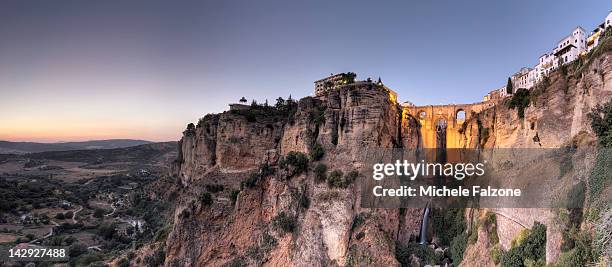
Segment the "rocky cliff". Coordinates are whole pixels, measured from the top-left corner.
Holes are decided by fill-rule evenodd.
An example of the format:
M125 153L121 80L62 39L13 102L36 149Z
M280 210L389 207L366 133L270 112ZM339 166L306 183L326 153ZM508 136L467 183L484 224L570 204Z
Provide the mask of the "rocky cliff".
M361 210L358 204L359 189L353 185L334 186L320 180L313 169L316 164L325 165L329 172L348 174L363 167L363 155L368 147L396 147L401 145L401 110L384 88L371 83L361 83L342 87L326 95L301 99L293 109L291 102L280 108L256 107L205 116L197 125L189 125L180 143L180 155L174 168L185 188L182 201L176 211L174 226L166 244L167 262L186 266L237 264L286 266L338 265L355 264L398 265L394 255L395 240L413 238L418 232L421 211ZM300 152L310 155L315 146L325 151L325 156L309 166L309 170L296 174L290 169L279 168L278 158L287 158L289 153ZM213 204L203 205L197 198L206 184L221 184L230 189L213 195ZM260 166L268 166L272 171L261 170ZM251 181L247 186L240 181Z
M351 182L353 171L364 171L363 155L368 147L395 147L415 148L420 145L419 120L402 113L402 109L383 87L368 83L347 85L323 96L303 98L296 103L284 101L274 108L261 106L232 110L219 114L207 115L196 124L187 127L179 144L179 156L173 169L182 186L171 232L165 242L166 266L230 266L253 265L258 266L399 265L396 255L396 244L414 240L418 235L422 211L417 209L362 209L359 205L360 188ZM546 83L531 91L531 105L525 109L523 118L519 117L516 109L511 109L507 100L476 114L462 128L460 143L468 147L559 147L574 141L593 145L593 137L586 114L596 105L612 98L612 54L608 53L597 57L579 73L571 69L568 73L555 72ZM509 249L511 240L523 229L531 227L536 219L552 226L555 214L548 210L504 210L490 211L498 214L496 232L504 249ZM464 265L493 265L488 253L492 250L481 241L488 239L489 232L476 229L480 240L466 250ZM560 230L549 227L550 237L547 246L547 256L554 260L559 253ZM488 211L478 209L466 217L470 224ZM338 177L338 183L322 182L321 175ZM300 154L309 155L310 160L304 168ZM321 159L316 158L316 151L326 151ZM209 190L214 187L223 186L221 190Z

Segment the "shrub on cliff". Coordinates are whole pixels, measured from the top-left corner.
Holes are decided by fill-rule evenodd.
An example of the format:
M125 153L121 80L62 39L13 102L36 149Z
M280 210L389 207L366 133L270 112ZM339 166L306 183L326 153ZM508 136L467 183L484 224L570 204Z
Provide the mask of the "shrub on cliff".
M459 266L459 265L463 259L463 255L465 251L467 244L467 238L468 240L467 234L464 232L454 238L451 242L451 246L450 248L452 261L454 266Z
M271 167L268 163L264 163L259 166L260 177L266 177L271 175L274 174L275 170L275 169Z
M545 263L546 245L546 226L536 221L530 233L519 245L512 248L506 253L503 254L501 261L501 266L523 266L525 262L530 262L535 263L538 265Z
M318 161L322 159L325 154L325 151L321 144L317 143L315 143L311 148L309 152L310 157L312 161Z
M396 245L396 253L395 251L396 258L402 266L412 266L412 261L411 259L413 255L417 257L422 260L426 264L436 264L438 259L436 255L434 250L428 246L416 243L402 244L398 242Z
M247 188L251 188L255 187L256 184L260 177L258 173L252 172L247 178L241 182L241 189Z
M292 171L289 175L289 177L296 175L298 175L307 170L309 162L308 157L304 153L292 151L287 154L287 156L283 158L279 161L279 166L284 169L288 170L290 166L294 169Z
M319 182L325 181L327 178L326 171L327 173L327 167L326 165L322 163L318 163L315 167L314 170L316 181Z
M285 233L293 232L296 226L296 218L293 217L288 215L284 212L280 212L277 216L272 219L272 224L271 222L272 227Z
M236 202L239 194L240 192L240 190L232 190L230 194L230 198L232 205L235 205Z
M327 178L327 182L330 187L334 188L338 187L339 188L345 188L347 187L354 182L359 175L359 173L357 170L353 170L348 173L345 176L342 171L338 170L333 170Z
M327 182L330 187L342 187L343 185L343 179L342 181L343 176L343 172L339 170L335 170L331 172L327 178Z
M459 235L465 231L466 225L464 215L464 209L450 209L435 209L432 214L432 218L434 234L438 237L440 244L438 245L446 246L450 245L453 238Z
M351 171L345 175L344 180L344 185L345 187L351 184L356 180L359 175L359 173L357 170L353 170Z
M594 108L586 115L591 121L591 127L594 132L598 137L600 144L604 147L612 147L612 100L602 105L598 105Z
M509 103L509 108L512 109L517 108L518 112L518 117L522 119L523 117L524 119L524 109L529 106L530 102L530 92L529 90L524 88L519 88L516 92L512 97L511 101Z
M212 196L209 192L205 192L201 194L200 199L201 203L204 205L211 205L213 202Z
M159 249L152 254L145 257L145 262L149 267L153 267L162 266L164 263L166 256L164 249Z

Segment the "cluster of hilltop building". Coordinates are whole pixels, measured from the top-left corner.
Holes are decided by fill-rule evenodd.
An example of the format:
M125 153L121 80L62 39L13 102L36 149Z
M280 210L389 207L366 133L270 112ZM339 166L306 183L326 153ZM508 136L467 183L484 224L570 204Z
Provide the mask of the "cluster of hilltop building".
M531 89L540 81L549 75L549 73L555 70L562 65L568 64L578 59L579 57L584 56L598 45L600 38L608 28L612 26L612 12L609 12L604 21L600 24L592 31L588 35L583 28L579 26L574 29L571 33L560 40L550 53L546 53L539 57L538 63L532 68L524 67L510 77L514 91L520 88ZM484 102L492 101L506 97L508 93L506 89L506 85L490 92L484 96Z
M533 68L524 67L510 77L513 89L513 93L520 88L531 89L538 83L559 67L570 63L585 55L592 50L598 45L600 38L608 28L612 26L612 12L609 12L604 21L600 24L592 31L588 35L582 27L576 27L571 33L560 40L550 53L547 53L539 57L538 63ZM363 81L354 81L355 73L340 73L315 81L315 95L318 96L337 89L347 84L362 83L371 83L383 88L389 92L392 99L397 101L397 94L392 90L383 85L379 78L377 82L374 82L370 79ZM498 100L509 96L505 85L489 92L484 98L484 102L492 105ZM411 102L405 102L403 106L412 106Z

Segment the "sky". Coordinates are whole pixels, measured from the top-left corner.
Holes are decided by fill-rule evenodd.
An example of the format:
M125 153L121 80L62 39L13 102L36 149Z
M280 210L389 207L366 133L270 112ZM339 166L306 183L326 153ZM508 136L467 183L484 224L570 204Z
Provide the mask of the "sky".
M208 113L222 112L243 96L261 102L291 95L296 99L313 94L314 81L332 73L355 72L358 79L381 77L384 84L398 92L400 101L410 101L418 105L479 102L487 92L505 85L508 76L524 66L533 67L541 55L548 52L577 25L589 32L604 19L612 7L609 1L364 1L252 1L67 1L5 0L0 2L0 140L51 142L117 138L131 138L158 141L178 140L185 126Z

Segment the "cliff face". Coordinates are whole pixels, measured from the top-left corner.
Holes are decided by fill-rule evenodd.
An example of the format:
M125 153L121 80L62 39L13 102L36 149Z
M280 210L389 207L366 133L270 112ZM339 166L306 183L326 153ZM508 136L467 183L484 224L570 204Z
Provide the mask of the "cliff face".
M530 95L531 105L525 109L524 119L519 118L517 109L510 109L506 102L495 107L493 120L484 118L485 127L491 127L491 137L488 141L487 146L496 147L560 147L568 142L575 136L582 132L591 133L590 122L586 114L597 105L608 101L612 95L612 57L609 53L592 60L591 64L580 73L576 73L570 65L565 76L560 70L551 74L549 85L542 84L537 88L532 90ZM533 140L536 135L538 136L539 142Z
M319 163L325 164L329 171L340 170L345 174L361 168L366 147L395 147L400 145L401 110L384 89L372 84L357 84L345 86L324 96L300 100L294 113L290 112L288 118L270 115L259 116L245 112L230 111L215 115L207 115L195 126L188 127L180 144L180 156L175 169L185 188L181 202L176 210L174 226L166 244L167 263L193 266L205 264L218 265L233 263L256 265L289 265L304 266L338 264L398 265L394 255L395 240L414 238L418 231L421 210L410 210L406 212L379 210L360 210L358 188L352 186L332 188L324 182L317 181L312 170L292 177L287 171L279 168L275 173L259 179L254 186L244 186L232 205L230 189L216 194L212 205L204 205L197 200L204 184L221 183L227 188L239 189L241 182L263 162L276 167L278 159L292 151L309 153L314 144L319 144L326 151L325 156ZM278 227L276 218L281 213L294 221L294 230L287 233Z
M286 266L361 265L400 265L395 257L395 242L413 240L418 234L422 211L417 209L392 210L359 208L359 186L333 187L317 180L313 167L318 163L326 164L328 172L339 170L346 174L354 170L365 171L363 157L368 147L396 147L415 148L423 145L418 118L405 114L384 89L372 84L347 85L324 96L305 98L299 101L295 110L282 114L242 111L232 111L206 116L195 125L188 126L179 145L179 156L174 169L183 186L180 200L175 212L173 228L166 242L166 265L190 266L234 264ZM586 114L597 104L608 101L612 96L612 55L606 54L598 58L580 74L553 74L548 85L532 91L532 105L526 108L524 118L519 118L515 109L508 108L508 103L499 103L478 113L465 123L455 143L468 147L559 147L576 139L593 140ZM493 212L499 214L497 230L501 244L505 249L522 228L530 227L536 219L553 226L553 212L543 209L501 209ZM294 151L308 153L317 143L326 150L323 159L311 165L309 170L293 176L291 169L279 168L278 159ZM550 228L546 257L555 258L559 252L560 229ZM213 194L212 205L199 200L205 185L224 184L225 190ZM465 264L482 264L476 253L488 253L488 248L468 247ZM264 162L277 171L257 170ZM479 232L484 240L488 236ZM250 179L250 184L240 184Z
M484 147L507 148L557 148L570 145L578 148L577 156L574 156L572 164L576 166L582 165L593 166L597 152L595 147L596 137L592 132L587 114L596 106L612 100L612 54L608 53L592 59L590 64L580 72L575 72L570 65L565 74L561 71L553 72L548 83L543 83L530 91L530 106L525 109L524 118L519 117L518 110L509 108L509 99L479 113L477 118L481 126L475 120L468 122L473 130L480 128L480 133L484 128L488 133L487 141L481 140ZM569 231L560 222L558 210L552 209L495 209L489 211L497 214L497 230L501 248L507 251L511 246L511 241L516 238L523 229L530 229L537 220L547 226L546 261L551 262L558 258L561 252L562 236L564 231ZM465 266L482 265L483 259L489 259L490 247L482 247L480 242L467 249ZM573 185L589 176L589 173L570 173L569 178L558 182ZM467 131L466 140L478 138L478 134ZM480 214L488 211L481 209Z

